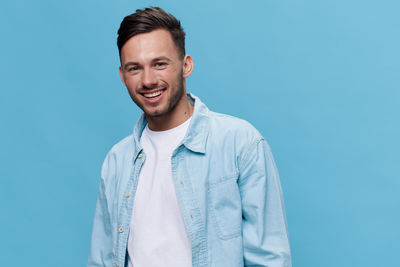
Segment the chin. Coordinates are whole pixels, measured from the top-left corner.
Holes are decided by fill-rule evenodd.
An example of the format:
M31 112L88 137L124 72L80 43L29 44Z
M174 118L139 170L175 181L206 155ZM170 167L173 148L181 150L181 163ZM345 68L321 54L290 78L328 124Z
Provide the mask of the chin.
M146 116L153 117L160 117L166 114L168 112L165 112L161 110L154 110L150 111L148 110L146 111L145 109L144 114L145 112Z

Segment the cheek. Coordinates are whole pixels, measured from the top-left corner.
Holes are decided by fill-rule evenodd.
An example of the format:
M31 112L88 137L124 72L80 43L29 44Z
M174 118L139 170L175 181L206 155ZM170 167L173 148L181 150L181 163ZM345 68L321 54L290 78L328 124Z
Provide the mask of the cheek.
M171 70L169 71L164 72L159 75L159 79L166 82L171 85L176 83L179 79L181 77L179 77L181 73L180 73L176 71Z
M135 77L127 77L129 78L125 79L125 83L127 88L131 91L135 91L137 88L139 83L137 78Z

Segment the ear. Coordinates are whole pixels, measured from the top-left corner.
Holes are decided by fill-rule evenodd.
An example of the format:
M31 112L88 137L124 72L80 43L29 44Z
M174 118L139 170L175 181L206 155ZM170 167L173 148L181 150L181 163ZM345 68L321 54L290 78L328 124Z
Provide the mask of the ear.
M120 66L119 69L120 76L122 83L126 86L124 75L122 68L122 66Z
M193 68L194 66L192 57L189 55L185 55L185 56L183 60L183 78L186 78L190 76L193 70Z

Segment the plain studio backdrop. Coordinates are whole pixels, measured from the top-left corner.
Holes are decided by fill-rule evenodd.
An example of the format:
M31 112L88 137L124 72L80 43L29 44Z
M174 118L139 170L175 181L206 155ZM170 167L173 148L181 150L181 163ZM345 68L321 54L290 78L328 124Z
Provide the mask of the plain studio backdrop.
M188 80L188 90L201 98L212 110L233 115L248 120L265 136L272 148L281 177L285 200L294 267L355 267L400 266L398 260L400 233L400 125L399 121L400 107L400 2L396 0L343 0L177 1L27 1L3 1L0 5L0 146L0 250L1 266L85 266L87 258L101 164L107 152L117 141L130 134L140 111L131 100L118 75L117 30L122 19L136 9L152 5L160 6L180 19L187 34L187 52L194 57L195 71Z

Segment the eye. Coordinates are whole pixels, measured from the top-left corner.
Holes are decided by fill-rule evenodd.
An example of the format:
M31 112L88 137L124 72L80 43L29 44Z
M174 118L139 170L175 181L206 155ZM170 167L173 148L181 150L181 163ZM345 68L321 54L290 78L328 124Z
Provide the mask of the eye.
M140 69L136 66L131 66L133 67L128 67L127 71L129 72L133 72L138 70Z
M156 64L155 62L155 67L159 69L165 68L167 64L166 62L157 62Z

